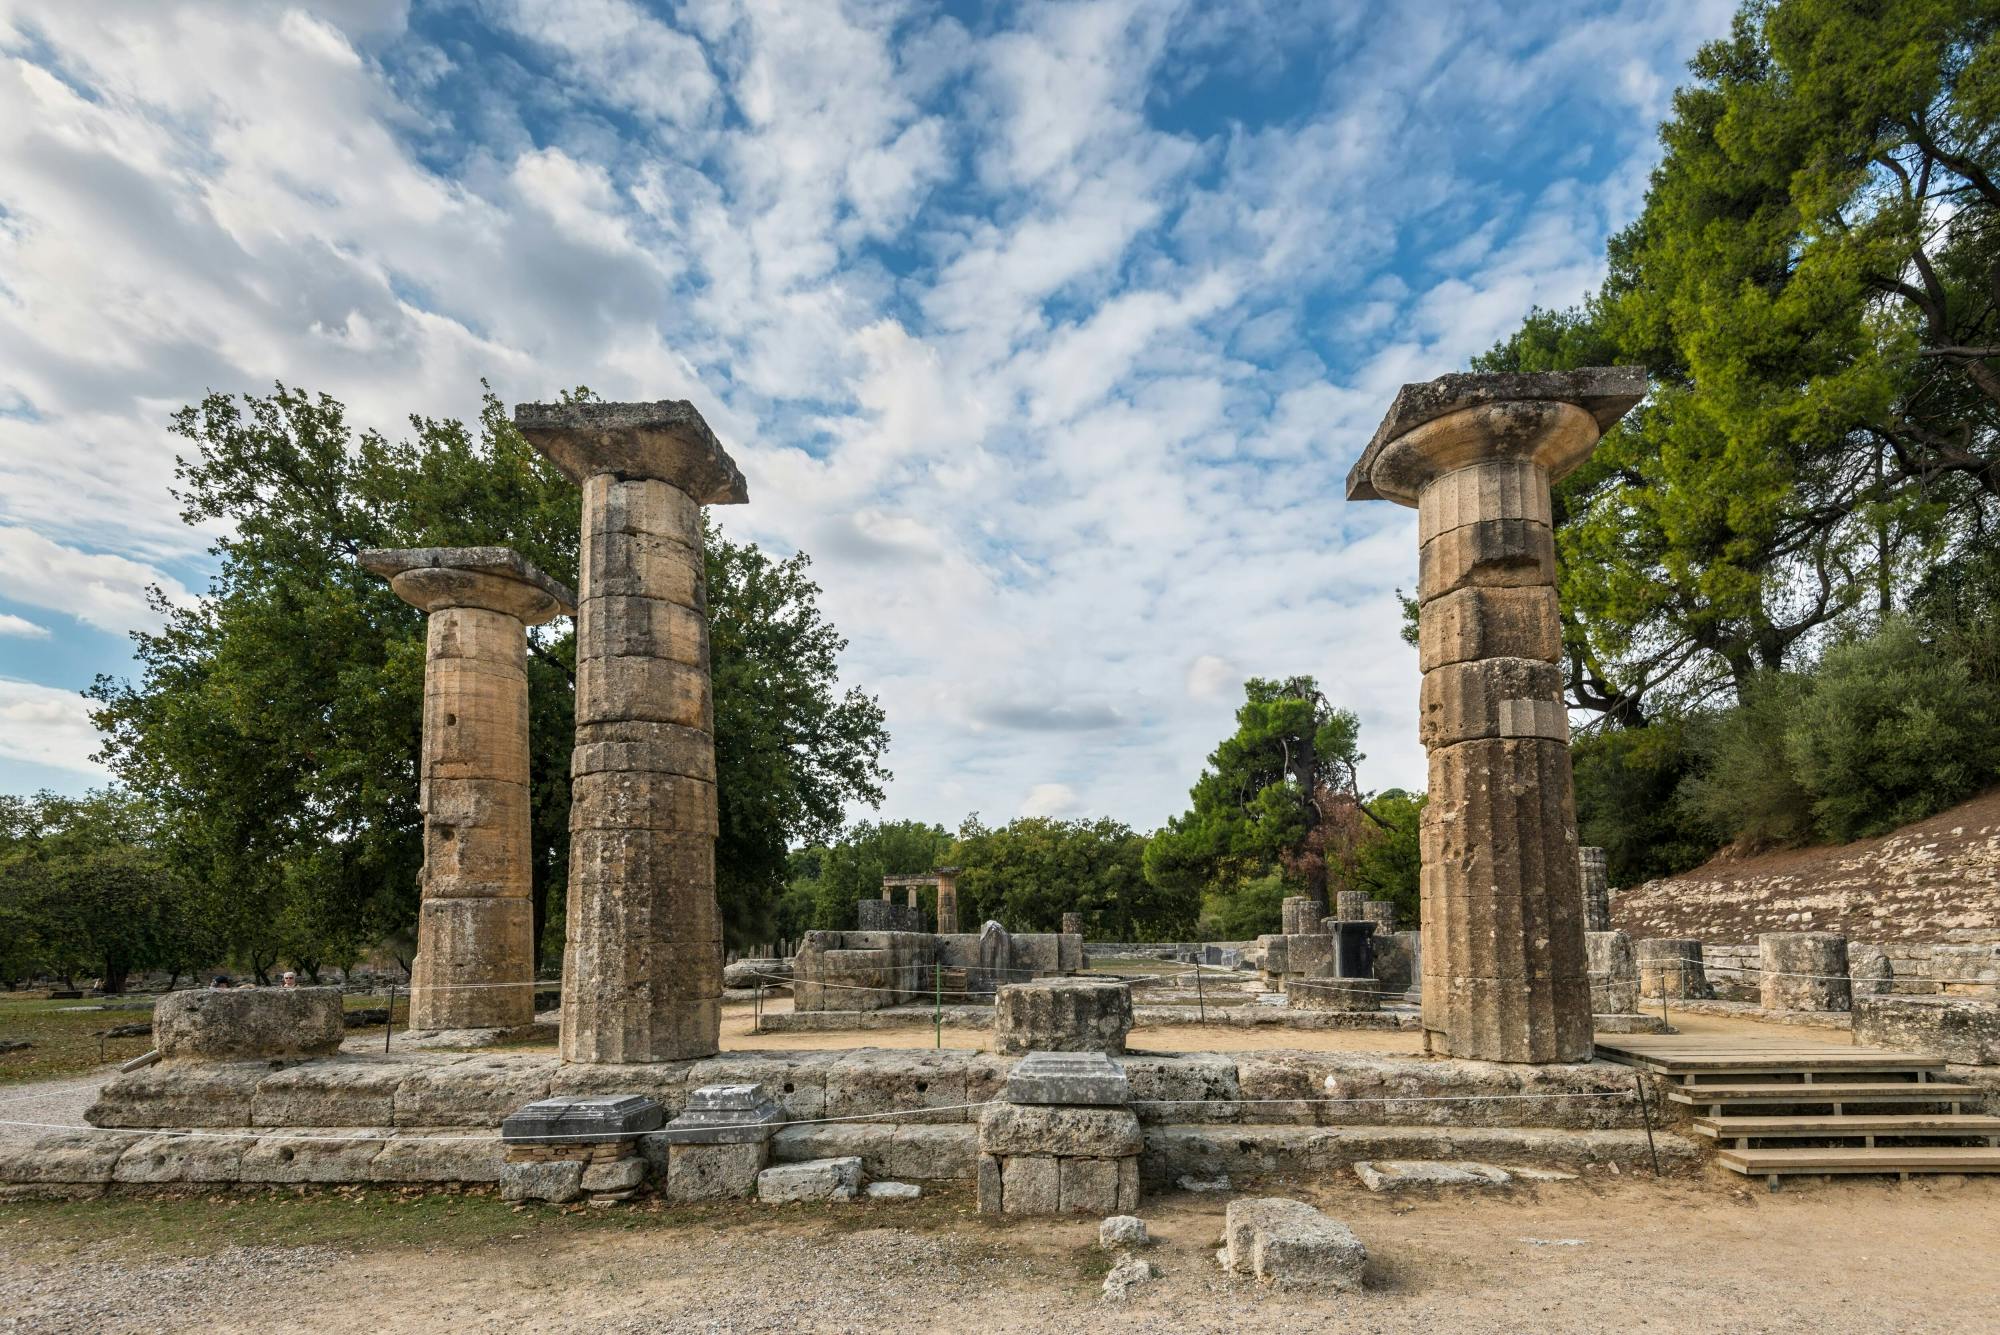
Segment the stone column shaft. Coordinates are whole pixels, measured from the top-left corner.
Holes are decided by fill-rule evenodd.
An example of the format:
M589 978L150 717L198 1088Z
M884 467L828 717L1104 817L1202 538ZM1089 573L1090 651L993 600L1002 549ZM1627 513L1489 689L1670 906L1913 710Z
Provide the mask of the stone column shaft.
M938 870L936 922L936 929L939 934L955 934L959 931L958 906L956 887L956 868L942 868Z
M1580 872L1582 881L1587 932L1599 933L1610 931L1610 902L1608 880L1608 861L1605 849L1585 845L1579 849Z
M1429 799L1422 818L1422 997L1427 1049L1447 1056L1518 1062L1582 1061L1591 1055L1591 999L1585 959L1584 919L1562 675L1550 500L1550 482L1588 457L1603 430L1643 394L1643 378L1622 371L1589 371L1548 376L1455 376L1404 388L1347 482L1350 499L1386 498L1418 508L1420 729L1429 757Z
M528 690L525 627L571 609L570 593L503 548L365 551L360 564L389 578L398 595L429 613L419 783L425 850L416 960L412 966L410 1028L415 1031L513 1028L533 1024L533 942Z
M723 932L716 900L714 847L718 818L701 506L747 500L743 478L695 410L684 402L520 406L515 418L524 435L578 483L582 492L581 564L577 643L576 742L572 765L571 854L560 1056L567 1063L633 1063L699 1058L718 1051Z

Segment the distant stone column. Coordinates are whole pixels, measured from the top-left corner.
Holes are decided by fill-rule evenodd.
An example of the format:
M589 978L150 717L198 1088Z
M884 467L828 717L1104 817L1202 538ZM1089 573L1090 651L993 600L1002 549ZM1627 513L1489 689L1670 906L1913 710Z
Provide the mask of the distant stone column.
M1335 898L1336 910L1333 916L1342 921L1359 921L1367 919L1366 907L1368 897L1365 891L1342 890L1337 892Z
M940 934L955 934L959 931L956 877L960 869L955 867L943 867L937 869L936 931Z
M1606 849L1584 845L1578 849L1586 928L1588 932L1610 932L1610 903L1608 879L1608 861Z
M1065 934L1080 935L1084 932L1084 916L1081 912L1067 911L1062 914L1061 925L1061 932Z
M1592 1029L1572 780L1563 692L1549 485L1586 460L1606 428L1644 396L1645 374L1634 367L1538 375L1455 375L1404 387L1347 479L1349 500L1388 499L1418 509L1421 735L1429 754L1429 797L1422 824L1423 1019L1428 1051L1462 1058L1552 1063L1590 1058Z
M716 794L709 642L700 507L747 501L745 479L695 409L683 401L517 405L516 427L582 489L581 582L577 637L576 744L572 765L571 850L560 1052L565 1063L635 1063L703 1057L718 1051L722 932L715 894Z
M535 962L532 957L531 824L526 627L575 611L571 593L505 547L364 550L357 559L362 567L389 580L396 594L429 615L419 782L425 849L416 959L412 967L410 1029L417 1031L513 1028L533 1024Z

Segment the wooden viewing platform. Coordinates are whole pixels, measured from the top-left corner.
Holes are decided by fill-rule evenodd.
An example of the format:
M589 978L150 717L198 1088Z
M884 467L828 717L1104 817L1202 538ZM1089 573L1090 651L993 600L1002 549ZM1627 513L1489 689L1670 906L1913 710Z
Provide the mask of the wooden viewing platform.
M1690 1129L1717 1142L1719 1162L1736 1172L1765 1178L1774 1189L1782 1176L1871 1173L2000 1173L2000 1118L1977 1112L1990 1092L1983 1086L1945 1079L1943 1060L1883 1048L1786 1037L1667 1035L1598 1035L1595 1044L1598 1056L1645 1070L1666 1080L1669 1101L1698 1110Z

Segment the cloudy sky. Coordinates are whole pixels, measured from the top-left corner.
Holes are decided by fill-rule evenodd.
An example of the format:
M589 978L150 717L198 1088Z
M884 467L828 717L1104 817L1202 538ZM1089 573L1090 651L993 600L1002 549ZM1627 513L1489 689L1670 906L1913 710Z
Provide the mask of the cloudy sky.
M1569 304L1599 278L1604 237L1636 214L1672 90L1697 45L1727 29L1727 0L1434 0L924 4L919 0L0 0L0 791L101 783L79 690L98 672L130 672L129 630L149 624L145 586L189 598L207 584L206 535L177 522L167 415L210 389L265 392L275 379L338 397L367 425L475 411L481 376L512 402L585 382L610 399L690 398L748 475L752 503L719 513L730 534L813 557L829 614L851 641L844 677L882 698L894 736L888 816L1112 815L1149 829L1171 813L1230 719L1245 676L1308 672L1362 717L1368 786L1422 785L1415 655L1398 641L1395 589L1415 582L1412 512L1342 502L1342 478L1398 385L1460 368L1537 304Z

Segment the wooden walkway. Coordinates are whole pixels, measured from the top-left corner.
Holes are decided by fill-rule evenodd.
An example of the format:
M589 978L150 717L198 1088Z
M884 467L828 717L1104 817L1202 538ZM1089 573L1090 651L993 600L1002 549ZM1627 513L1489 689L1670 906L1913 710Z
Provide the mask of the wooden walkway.
M1893 1050L1795 1037L1660 1035L1599 1035L1595 1042L1599 1056L1653 1073L1665 1081L1668 1100L1696 1110L1690 1129L1717 1142L1719 1162L1740 1173L1765 1177L1774 1188L1781 1176L1859 1173L2000 1173L2000 1118L1979 1113L1989 1093L1984 1087L1946 1079L1943 1060Z

